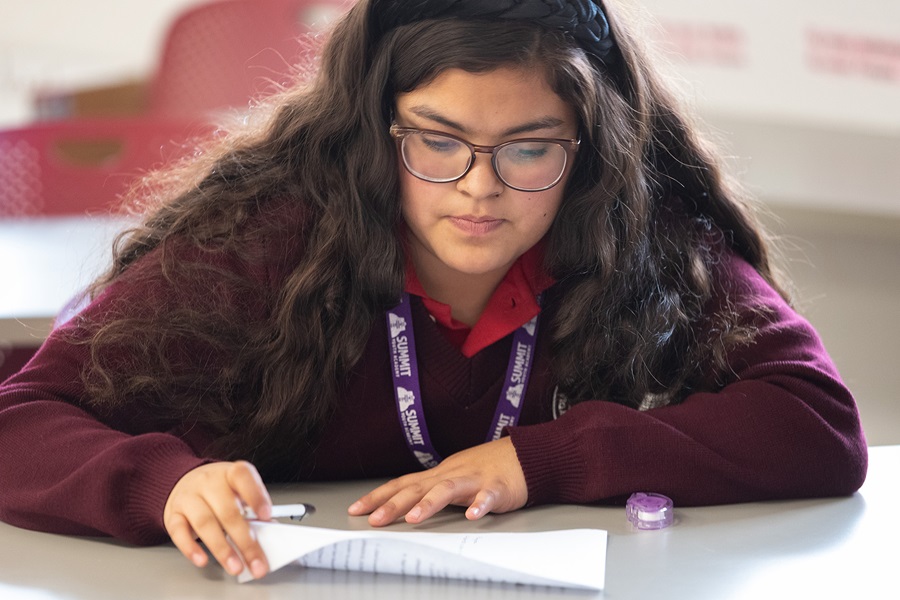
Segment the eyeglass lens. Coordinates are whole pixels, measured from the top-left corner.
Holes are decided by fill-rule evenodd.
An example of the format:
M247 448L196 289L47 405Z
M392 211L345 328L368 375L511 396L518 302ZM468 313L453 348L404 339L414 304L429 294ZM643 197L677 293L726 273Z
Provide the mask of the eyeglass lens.
M500 146L495 150L493 164L498 177L510 187L525 190L540 190L554 185L560 178L565 168L567 157L566 150L558 143L546 141L521 141ZM459 140L443 135L425 132L414 132L405 136L401 145L403 157L407 167L417 177L434 182L447 182L457 180L466 173L473 158L472 150Z

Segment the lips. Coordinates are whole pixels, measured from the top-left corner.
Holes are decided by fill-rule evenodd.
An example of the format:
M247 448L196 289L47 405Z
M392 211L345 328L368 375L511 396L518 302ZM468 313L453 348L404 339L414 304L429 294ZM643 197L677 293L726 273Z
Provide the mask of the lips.
M456 216L449 217L449 221L457 228L464 233L475 236L484 235L491 233L500 227L504 221L490 216L483 216L479 217L468 215Z

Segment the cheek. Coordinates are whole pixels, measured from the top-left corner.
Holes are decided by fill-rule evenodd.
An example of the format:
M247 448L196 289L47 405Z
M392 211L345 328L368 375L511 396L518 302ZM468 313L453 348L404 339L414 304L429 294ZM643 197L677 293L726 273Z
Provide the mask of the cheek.
M404 220L413 226L414 222L423 221L429 213L429 207L435 207L433 185L418 179L405 172L400 175L400 193L401 209Z
M408 212L415 203L415 199L420 196L416 189L415 183L416 179L410 176L405 170L400 173L399 182L401 206L404 213Z
M540 219L548 228L555 219L563 200L561 191L557 191L554 189L547 191L548 195L540 199L536 213L540 215Z

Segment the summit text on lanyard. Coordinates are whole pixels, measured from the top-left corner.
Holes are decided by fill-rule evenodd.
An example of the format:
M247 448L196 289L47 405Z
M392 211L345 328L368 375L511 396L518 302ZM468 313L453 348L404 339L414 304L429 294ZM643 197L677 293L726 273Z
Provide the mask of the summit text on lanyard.
M442 460L431 442L425 420L421 393L411 307L409 294L404 292L400 304L386 312L395 400L399 418L409 449L424 468L434 467ZM487 442L499 439L504 427L515 425L519 419L533 361L536 342L538 317L536 315L532 320L517 329L514 336L504 383L491 426L486 437Z

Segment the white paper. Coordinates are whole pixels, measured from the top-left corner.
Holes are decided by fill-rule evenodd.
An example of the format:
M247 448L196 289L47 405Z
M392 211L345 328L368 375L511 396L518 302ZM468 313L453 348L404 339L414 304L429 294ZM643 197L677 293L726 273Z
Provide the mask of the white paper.
M607 531L592 529L579 529L526 533L457 533L349 531L256 521L251 523L273 571L292 563L312 568L397 574L413 576L538 585L599 590L604 588L607 539ZM241 583L253 579L246 568L237 578Z

